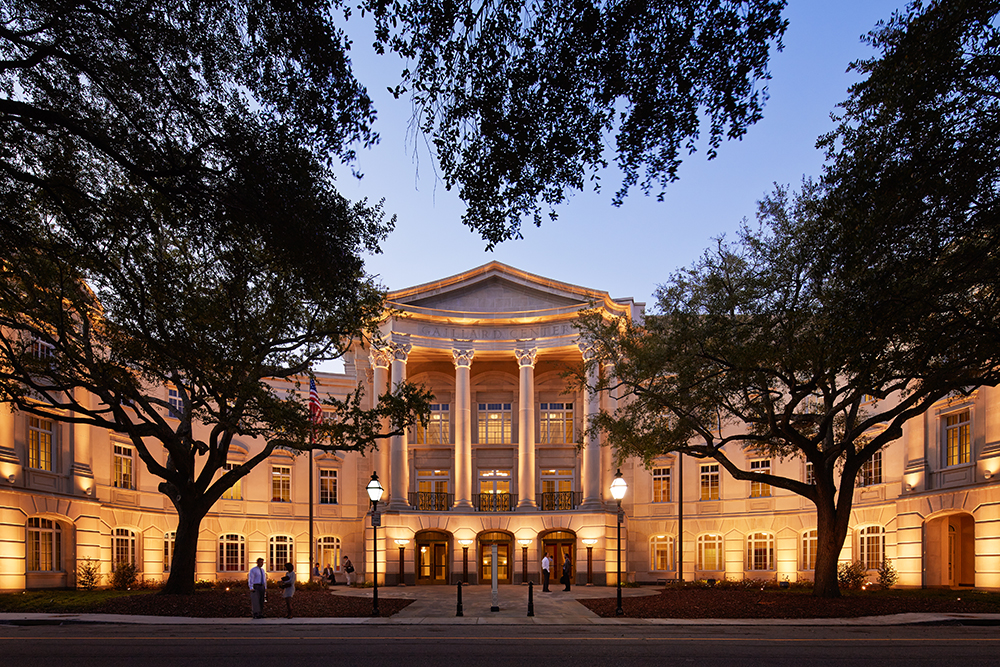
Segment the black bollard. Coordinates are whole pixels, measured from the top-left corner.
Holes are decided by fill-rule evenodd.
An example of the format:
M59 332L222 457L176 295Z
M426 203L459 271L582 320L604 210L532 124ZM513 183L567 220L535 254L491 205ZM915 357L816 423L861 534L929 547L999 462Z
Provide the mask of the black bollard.
M463 611L462 590L462 584L460 581L457 585L457 608L456 617L463 617L464 615Z
M528 596L528 600L527 617L534 617L533 598L533 582L529 582Z

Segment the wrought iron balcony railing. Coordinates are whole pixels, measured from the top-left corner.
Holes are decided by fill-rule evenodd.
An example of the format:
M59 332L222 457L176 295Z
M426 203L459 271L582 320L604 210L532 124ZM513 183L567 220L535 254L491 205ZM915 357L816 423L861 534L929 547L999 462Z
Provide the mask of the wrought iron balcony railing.
M410 492L408 495L408 501L411 507L416 510L427 511L448 511L454 505L454 494L434 492Z
M473 504L477 511L484 512L510 512L514 511L517 503L517 495L508 493L483 493L473 495Z
M544 492L540 494L539 501L539 506L542 511L560 511L576 509L582 502L582 492L566 491L560 492Z

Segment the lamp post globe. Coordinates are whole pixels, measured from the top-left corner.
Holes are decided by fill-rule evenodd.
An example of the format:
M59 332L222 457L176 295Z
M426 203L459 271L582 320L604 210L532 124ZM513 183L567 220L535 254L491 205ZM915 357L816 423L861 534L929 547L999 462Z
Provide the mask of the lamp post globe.
M380 612L378 604L377 565L377 528L379 521L377 514L377 504L383 494L384 490L377 476L377 472L373 471L371 478L366 487L367 492L371 501L372 522L373 534L373 571L374 575L373 584L373 605L372 616L380 616Z
M622 604L621 581L621 525L623 521L623 511L621 506L621 502L624 497L627 490L627 485L619 468L616 472L612 483L610 489L612 496L617 502L618 509L617 514L617 577L616 581L617 585L617 601L616 616L620 616L624 615Z

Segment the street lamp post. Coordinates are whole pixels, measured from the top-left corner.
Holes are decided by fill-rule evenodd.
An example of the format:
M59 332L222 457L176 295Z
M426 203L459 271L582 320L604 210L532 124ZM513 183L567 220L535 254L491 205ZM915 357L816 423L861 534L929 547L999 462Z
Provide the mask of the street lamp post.
M377 504L382 495L384 490L377 477L377 473L373 471L371 478L365 489L370 497L372 508L373 548L373 570L374 574L373 587L373 607L372 616L380 616L378 601L377 566L377 528L380 523L380 517L377 511Z
M611 495L617 502L618 511L617 512L617 601L616 616L620 616L624 615L622 605L621 582L621 526L623 522L623 513L621 502L627 490L627 485L619 468L610 487Z

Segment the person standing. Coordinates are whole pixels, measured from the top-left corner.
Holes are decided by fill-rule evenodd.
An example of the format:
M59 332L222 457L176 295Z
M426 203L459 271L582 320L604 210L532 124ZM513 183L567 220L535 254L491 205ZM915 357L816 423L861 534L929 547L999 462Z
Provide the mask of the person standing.
M248 582L250 590L252 617L255 619L263 618L263 609L266 586L266 574L263 567L264 562L264 558L258 558L256 562L256 567L252 568L248 575Z
M570 584L572 566L569 553L565 554L565 560L563 564L562 571L563 573L562 580L565 585L564 591L571 591Z
M347 556L344 556L343 561L343 568L348 586L353 586L354 582L354 567L350 560Z
M282 597L284 598L286 606L287 618L291 620L292 616L291 600L295 593L295 574L293 564L289 562L285 564L286 574L282 577L280 585L282 589Z
M543 592L550 592L549 585L550 580L551 560L549 557L547 552L545 552L541 564L542 574Z

